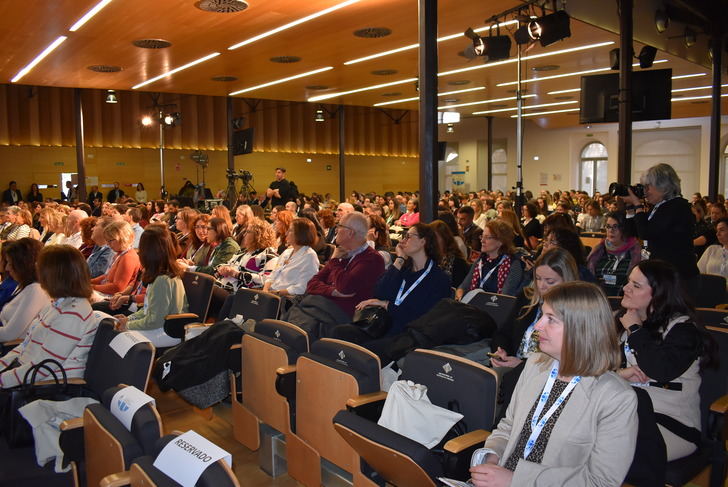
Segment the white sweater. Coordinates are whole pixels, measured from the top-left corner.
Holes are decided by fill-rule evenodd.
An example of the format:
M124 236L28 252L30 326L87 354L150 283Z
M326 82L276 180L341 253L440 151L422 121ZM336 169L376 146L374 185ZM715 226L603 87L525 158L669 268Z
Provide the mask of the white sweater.
M308 246L302 246L294 255L292 246L285 250L278 259L277 266L265 281L271 283L271 290L276 291L285 289L290 294L298 295L304 294L308 281L319 271L319 262L316 252Z
M38 283L32 283L24 288L9 302L5 305L0 313L0 342L8 341L23 337L32 321L44 307L50 304L51 300L47 294Z
M701 274L711 274L726 276L728 287L728 249L724 249L722 245L715 244L707 247L697 264Z

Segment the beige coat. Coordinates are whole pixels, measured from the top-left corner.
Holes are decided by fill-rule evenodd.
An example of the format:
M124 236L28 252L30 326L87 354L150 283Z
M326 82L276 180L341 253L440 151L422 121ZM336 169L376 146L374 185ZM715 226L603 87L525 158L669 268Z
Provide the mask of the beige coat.
M520 460L514 474L512 486L536 485L540 487L555 486L620 486L631 464L634 455L637 431L637 398L631 387L615 374L610 372L598 377L583 377L572 393L556 422L549 439L541 464ZM535 363L542 354L536 353L529 358L517 385L505 417L486 441L485 448L495 451L500 457L499 464L504 465L517 443L520 433L530 411L542 391L551 368L551 363Z

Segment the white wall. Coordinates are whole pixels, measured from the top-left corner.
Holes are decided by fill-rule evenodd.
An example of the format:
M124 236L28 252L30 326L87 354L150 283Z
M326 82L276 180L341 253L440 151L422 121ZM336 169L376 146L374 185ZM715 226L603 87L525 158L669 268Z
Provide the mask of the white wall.
M618 124L599 124L558 129L543 129L528 119L524 127L524 150L523 167L524 189L533 191L536 195L540 190L574 189L578 187L578 165L582 149L589 143L600 142L607 147L609 164L608 173L610 182L616 180L618 152ZM635 181L641 170L657 162L673 163L683 179L683 194L688 195L697 191L707 194L710 127L709 117L701 117L658 121L638 122L633 123L633 143L632 164ZM471 189L478 189L486 186L487 176L487 122L485 118L466 118L456 125L454 134L447 134L442 126L439 140L456 141L461 149L456 170L467 170L465 179ZM513 119L494 118L493 139L507 139L508 179L509 187L516 184L516 125ZM728 116L723 116L721 131L721 152L728 143ZM540 173L548 174L546 186L541 186ZM721 174L720 192L725 175ZM477 162L473 165L473 156Z

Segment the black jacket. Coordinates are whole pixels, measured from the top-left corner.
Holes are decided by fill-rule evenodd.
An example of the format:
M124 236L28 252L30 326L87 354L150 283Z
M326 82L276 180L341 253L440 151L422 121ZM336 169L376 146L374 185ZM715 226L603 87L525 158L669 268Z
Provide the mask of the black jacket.
M698 275L699 271L696 264L696 256L692 245L695 222L689 202L680 196L663 202L654 213L652 218L648 220L649 212L635 213L634 221L638 237L643 240L647 240L651 259L659 259L671 263L676 267L683 278L689 278Z
M13 199L13 190L8 189L3 192L2 198L2 202L8 203L9 205L13 205L20 201L24 201L21 193L18 189L14 191L17 198L15 202Z

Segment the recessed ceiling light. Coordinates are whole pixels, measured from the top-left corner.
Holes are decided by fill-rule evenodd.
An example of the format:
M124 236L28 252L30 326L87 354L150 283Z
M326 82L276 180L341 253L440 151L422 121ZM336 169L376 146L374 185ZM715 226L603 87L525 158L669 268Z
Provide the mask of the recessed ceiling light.
M313 91L325 90L329 88L328 86L324 85L309 85L305 87L308 90L315 90Z
M273 29L240 42L230 46L226 49L230 50L234 50L262 39L306 22L322 16L358 2L360 0L348 0L341 3L307 16L288 23Z
M400 96L403 94L400 92L387 92L389 93L384 93L380 96L387 97L393 97Z
M133 89L137 89L159 80L163 78L168 77L172 75L185 69L189 68L213 58L221 54L219 52L215 52L186 64L166 72L158 76L152 78L136 85L131 88Z
M357 37L366 38L379 38L391 35L392 32L391 29L384 27L366 27L368 28L359 29L354 31L353 35Z
M556 100L569 100L574 98L573 96L569 95L563 95L554 97Z
M111 2L111 0L103 0L98 3L69 28L69 31L74 32L79 29L94 16Z
M218 13L235 13L240 12L248 8L248 4L242 0L200 0L194 4L198 9L209 12Z
M271 62L284 64L300 62L301 58L297 56L278 56L274 57L271 57L270 60Z
M232 96L251 91L267 87L286 82L292 80L316 74L333 69L332 65L327 67L321 68L287 77L276 80L251 87L229 93L229 96Z
M543 66L539 66L531 67L532 71L538 72L553 71L558 69L561 67L558 65L541 65Z
M507 104L503 104L497 103L499 104L491 104L490 106L493 108L503 108L507 106Z
M62 43L68 38L65 36L59 36L37 56L27 65L18 72L15 77L11 79L11 82L14 83L18 81L23 77L29 72L39 63Z
M442 102L449 103L456 103L460 100L457 98L447 98L442 100L444 101Z
M446 84L453 86L459 86L468 84L472 81L468 80L454 80L450 81Z

